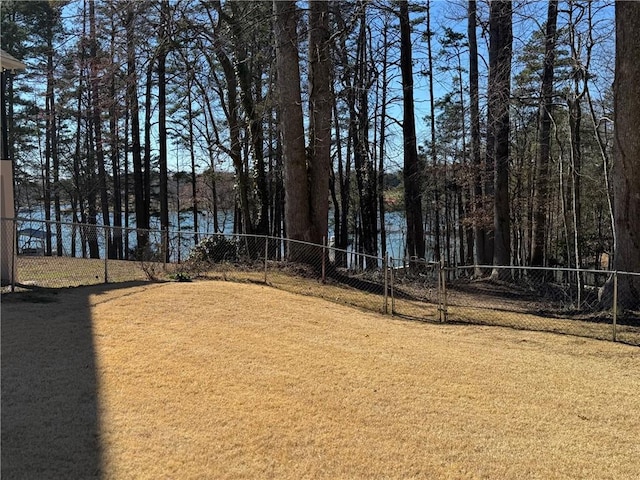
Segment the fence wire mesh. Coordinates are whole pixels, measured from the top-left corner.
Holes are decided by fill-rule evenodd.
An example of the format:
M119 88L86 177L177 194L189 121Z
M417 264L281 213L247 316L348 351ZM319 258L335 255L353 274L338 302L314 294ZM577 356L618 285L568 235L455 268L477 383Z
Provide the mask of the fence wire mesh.
M382 258L328 246L266 236L134 229L19 219L2 221L2 261L3 283L13 268L13 282L2 290L38 287L54 288L105 283L174 279L180 281L204 278L243 282L259 282L294 293L315 296L373 311L424 321L490 325L555 332L640 345L640 312L633 308L637 303L634 292L640 291L640 273L589 270L479 266L447 267L443 264L413 259Z
M592 270L499 267L480 267L486 275L477 280L472 269L463 267L447 270L447 311L449 320L470 323L477 323L556 332L602 339L615 339L640 344L638 312L614 307L610 293L614 289L611 280L617 273ZM616 333L614 322L615 313L621 323Z

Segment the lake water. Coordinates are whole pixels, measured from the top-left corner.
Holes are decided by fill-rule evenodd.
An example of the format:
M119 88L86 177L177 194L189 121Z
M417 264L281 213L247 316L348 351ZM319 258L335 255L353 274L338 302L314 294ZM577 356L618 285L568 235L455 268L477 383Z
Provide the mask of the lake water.
M45 229L43 209L23 209L18 212L18 246L20 252L27 251L34 253L40 253L44 248ZM172 258L178 259L178 251L180 258L185 259L193 245L193 216L191 212L183 212L179 214L173 211L170 215L170 243L172 247ZM406 228L404 215L399 212L390 212L385 215L385 220L387 239L387 251L390 257L397 259L405 256ZM78 235L77 226L67 225L72 223L71 209L65 209L62 214L62 234L64 255L71 255L71 239L75 228ZM215 234L213 216L209 213L201 212L198 222L199 237ZM233 212L221 212L218 216L218 223L222 234L229 235L233 234ZM161 238L159 234L160 226L160 220L158 215L152 215L150 222L151 230L157 230L151 234L151 243L161 244ZM130 229L128 236L130 246L135 246L136 242L135 223L135 214L129 214L129 221ZM98 234L98 241L101 258L104 254L104 234ZM334 232L330 226L329 239L334 238ZM353 243L351 242L347 252L353 253ZM55 226L52 230L54 237L52 241L55 250ZM81 256L81 249L78 245L76 255ZM113 214L110 219L113 225ZM124 215L121 222L124 226ZM378 255L383 257L383 251ZM100 222L101 214L97 220Z

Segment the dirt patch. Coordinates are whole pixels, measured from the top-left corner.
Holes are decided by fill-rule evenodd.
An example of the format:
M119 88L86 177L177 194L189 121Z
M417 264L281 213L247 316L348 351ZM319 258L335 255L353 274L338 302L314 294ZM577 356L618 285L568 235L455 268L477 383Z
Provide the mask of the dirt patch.
M631 478L640 470L636 432L640 431L640 349L629 346L574 337L480 326L434 325L404 321L258 285L221 282L142 284L125 288L105 286L59 290L53 303L21 301L18 293L2 297L2 475L11 478L352 478Z

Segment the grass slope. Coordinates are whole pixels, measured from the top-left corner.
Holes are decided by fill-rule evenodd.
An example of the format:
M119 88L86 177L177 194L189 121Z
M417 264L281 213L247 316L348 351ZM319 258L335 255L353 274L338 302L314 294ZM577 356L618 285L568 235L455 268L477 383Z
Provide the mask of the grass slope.
M128 288L98 287L2 295L2 478L42 478L68 472L103 478L575 478L635 478L640 468L638 437L640 430L640 350L629 346L566 336L489 327L426 324L403 321L258 285L215 282L136 285ZM47 370L40 375L33 373L34 367Z

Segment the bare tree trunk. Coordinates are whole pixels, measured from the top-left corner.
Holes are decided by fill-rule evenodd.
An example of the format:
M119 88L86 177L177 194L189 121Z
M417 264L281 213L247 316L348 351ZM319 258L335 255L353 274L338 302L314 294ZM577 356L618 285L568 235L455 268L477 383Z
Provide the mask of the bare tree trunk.
M215 118L212 106L212 102L209 96L209 91L196 75L190 78L198 88L199 93L202 97L200 103L205 106L204 115L204 122L205 137L207 140L207 150L209 162L209 168L208 177L210 181L211 195L211 202L210 209L213 219L213 228L215 233L221 233L219 224L218 213L218 201L216 171L216 157L214 149L217 139L217 128L215 122Z
M328 3L313 0L310 4L309 31L309 107L311 142L308 159L305 149L298 54L298 42L297 29L298 11L295 1L274 1L276 44L276 58L279 75L277 81L281 110L281 129L285 175L285 211L287 234L289 238L320 244L327 233L330 160L330 134L331 110L330 69L328 45ZM294 261L300 261L318 266L320 252L316 249L292 243L289 250L289 258Z
M98 60L97 49L98 45L95 12L95 0L90 0L89 7L90 37L90 52L91 103L92 121L94 133L94 140L95 156L98 168L98 179L102 217L102 224L106 227L110 226L109 206L105 162L102 134L101 103L101 99L99 89ZM105 251L105 256L111 257L112 252L111 229L107 229Z
M329 3L325 1L313 0L310 4L309 29L309 113L310 120L309 133L310 140L309 144L310 156L309 160L310 194L310 217L315 243L322 243L322 238L327 236L328 226L328 207L329 179L331 163L331 127L332 109L331 80L331 67L329 45Z
M52 16L47 23L47 80L46 103L46 150L47 164L52 164L53 185L49 178L49 167L46 168L45 177L45 219L50 220L50 211L51 193L53 189L54 211L54 216L56 223L56 255L63 256L63 250L61 224L61 207L59 175L60 173L57 138L58 138L56 108L54 86L54 64L53 59L54 55L53 36L53 11L50 12ZM46 255L52 255L51 225L47 223L45 227L46 235Z
M139 110L139 105L137 92L138 88L138 80L136 67L135 34L135 2L126 2L126 17L127 53L127 82L126 89L127 101L130 111L131 143L133 170L134 194L134 203L136 222L137 248L139 253L145 248L148 242L148 234L143 229L149 229L149 212L146 198L145 177L143 173L144 169L141 148Z
M295 240L313 241L310 229L310 211L303 122L298 51L298 38L297 29L298 13L295 1L282 1L274 0L273 5L276 20L275 24L276 42L276 58L279 75L277 81L281 111L280 123L284 164L285 204L285 218L288 237ZM290 259L294 261L305 261L305 249L299 248L292 244L289 253Z
M547 234L547 216L549 201L549 170L551 135L551 110L553 106L553 84L555 59L556 29L558 0L549 0L545 40L545 55L542 82L542 96L539 111L540 128L539 133L539 153L533 202L534 202L534 210L532 238L531 266L543 266L545 262L545 241Z
M116 36L115 23L112 16L110 53L111 59L110 88L109 122L110 130L111 158L113 181L113 223L114 227L113 236L113 258L123 259L122 206L121 178L120 171L120 142L118 126L119 116L118 102L116 91L116 74L114 66L116 62L115 46Z
M466 114L464 101L463 70L460 56L458 55L458 76L459 85L460 103L462 110L461 118L462 146L462 155L461 170L463 173L463 177L460 181L458 198L459 204L459 212L458 219L460 226L459 232L460 236L460 262L464 265L469 265L473 264L473 253L474 249L473 240L474 236L472 227L468 222L472 207L471 202L473 194L473 185L469 176L469 163L467 143Z
M249 203L249 190L250 186L249 177L242 154L241 129L239 114L238 93L238 84L234 66L229 57L222 47L219 36L219 21L213 30L214 48L215 54L222 68L226 84L226 106L225 113L228 121L230 140L230 147L225 149L227 153L232 159L236 173L238 185L238 195L242 233L250 234L254 232Z
M582 118L581 95L578 94L578 85L576 80L574 98L569 100L569 123L571 147L570 152L571 184L570 192L571 212L572 216L571 221L573 237L573 258L575 268L580 269L582 261L581 256L582 243L581 239L582 235L581 231L582 227L581 201L581 181L582 159L581 122ZM577 303L579 308L581 301L583 288L581 275L577 272L576 276L577 292Z
M256 227L250 229L259 234L267 234L269 227L269 196L264 157L264 142L263 119L260 107L261 99L261 78L259 74L254 78L250 66L251 56L247 49L247 44L243 37L243 24L236 18L243 13L239 12L237 3L232 2L230 6L233 12L233 16L223 15L221 4L216 1L216 8L220 16L222 16L230 26L235 38L234 45L235 59L235 70L241 92L241 101L249 128L251 147L253 153L256 194L259 204L259 216Z
M130 196L129 158L130 144L129 138L130 108L127 96L125 100L124 137L124 144L123 153L124 165L123 180L124 184L123 191L124 228L123 235L123 259L129 260L129 225L129 218L130 208L129 204Z
M143 177L144 197L144 211L147 212L147 224L144 228L150 228L151 206L151 138L152 100L153 72L156 59L151 57L147 66L146 75L145 93L144 142ZM145 242L144 246L148 245Z
M439 169L436 145L435 104L433 70L432 42L430 0L427 0L426 7L427 37L427 44L429 76L429 93L430 115L430 155L432 166L434 191L433 196L434 203L433 207L434 221L433 219L434 228L433 233L434 241L433 260L438 263L441 258L441 241L440 194L438 173Z
M189 143L189 149L191 164L191 179L192 201L194 241L194 245L198 245L199 219L199 215L197 189L197 179L195 155L194 128L193 129L194 118L193 109L192 88L194 71L193 73L193 67L189 67L187 74L187 107L188 121Z
M613 206L612 192L610 178L610 172L611 160L605 144L607 121L603 122L605 131L604 136L599 128L600 120L597 118L590 92L587 85L586 92L587 100L589 105L593 128L600 152L603 163L603 177L607 200L609 222L613 239L613 244L616 245L616 237L615 218Z
M160 225L163 232L162 239L162 248L165 262L170 262L170 251L167 242L168 237L167 232L169 228L168 193L167 137L166 120L166 60L169 48L170 36L169 28L170 16L170 8L168 0L163 0L161 7L161 21L160 42L157 60L158 76L158 123L159 145L159 170L160 218Z
M476 32L476 0L470 0L468 6L469 69L470 107L471 161L473 172L473 206L474 262L476 266L489 263L485 257L485 239L486 235L484 214L485 196L483 191L484 175L484 168L481 156L480 135L479 94L477 37ZM479 276L483 273L477 268L473 275Z
M342 144L342 132L340 125L337 101L334 94L333 109L333 113L335 133L337 165L337 179L340 195L340 199L334 198L335 218L335 245L340 251L336 253L335 260L336 266L347 267L347 257L345 252L348 246L348 218L350 207L350 186L351 172L350 151L344 159Z
M361 225L360 238L361 251L368 255L377 256L377 179L375 173L375 165L371 157L369 149L369 100L368 95L371 83L368 66L367 47L366 9L362 9L360 16L360 26L358 35L356 59L352 87L349 92L350 128L350 136L353 146L353 156L358 189ZM368 268L376 267L370 262L365 262Z
M577 30L576 25L585 17L591 30L593 17L590 3L584 4L570 0L569 5L568 32L571 51L573 90L567 100L569 111L569 126L571 145L570 156L571 178L571 204L573 243L572 241L574 263L576 268L581 268L582 264L582 190L582 159L583 149L581 136L582 120L582 100L587 90L593 41L591 35L587 36L587 42ZM581 273L576 273L577 303L580 307L583 294L583 281ZM585 59L580 58L584 49Z
M51 214L51 180L50 175L52 150L51 141L52 133L55 129L51 116L51 103L48 97L45 106L45 161L41 168L45 222L45 256L52 256L52 249Z
M491 3L490 14L490 45L489 50L490 62L489 85L488 123L487 127L492 133L494 138L492 156L495 163L494 182L495 186L494 211L494 252L493 265L498 266L510 265L511 257L509 184L509 164L510 118L509 114L510 100L512 41L512 5L510 1L503 1L495 0ZM505 269L493 269L492 278L505 279L509 278L509 272Z
M86 259L87 253L87 245L84 238L83 232L85 228L86 219L85 200L85 195L86 177L82 175L80 158L82 154L81 150L82 128L82 116L81 116L84 87L84 50L81 48L79 60L80 69L78 79L78 84L76 96L76 119L75 144L73 158L73 170L72 177L76 187L77 196L76 199L72 199L73 222L80 225L81 239L81 249L82 257ZM72 239L72 256L76 255L76 225L74 225ZM83 34L85 33L86 27L85 15L83 15ZM79 210L80 218L76 215Z
M408 2L404 0L400 2L401 56L401 64L403 91L403 103L404 107L403 120L404 160L405 204L407 224L407 253L409 257L415 257L423 260L425 256L425 244L423 223L421 189L421 176L417 151L414 106L412 60L411 29L409 19Z
M275 144L274 154L275 160L274 191L273 195L274 201L273 228L273 236L277 238L286 237L286 228L284 215L285 203L284 174L284 168L281 137L278 133L277 129L274 125L273 134L275 138ZM281 117L280 111L276 108L275 115L275 124L278 124ZM278 260L282 258L280 249L277 249L277 256Z
M616 63L614 87L615 161L612 178L614 188L616 239L614 263L616 271L640 272L640 197L637 192L640 181L640 137L637 133L640 122L640 97L637 93L638 78L640 78L640 35L640 4L633 2L616 2ZM618 300L621 307L630 309L640 307L640 276L618 275Z
M383 50L381 87L382 91L379 133L379 154L378 177L378 188L380 227L380 234L381 254L386 256L387 250L385 215L385 200L384 196L385 182L384 183L385 175L384 161L385 153L386 129L387 101L388 91L387 81L388 73L388 25L385 18L383 29Z
M212 142L208 142L207 146L207 150L209 158L209 174L211 193L211 211L213 218L213 225L214 233L221 233L218 216L218 195L217 190L216 167L215 156ZM208 107L204 117L205 121L204 124L206 137L211 139L211 136L209 124L215 121L212 116L212 113L210 109L211 102L205 100L205 102ZM201 92L207 100L206 91L201 89Z
M92 133L91 122L88 120L85 130L85 148L86 160L84 166L84 171L82 171L82 164L80 157L82 153L81 148L81 143L82 119L81 115L84 89L82 87L84 77L81 73L80 83L80 87L78 95L78 141L77 145L78 179L82 180L86 192L87 200L86 215L84 209L81 208L81 214L82 224L87 226L82 228L83 240L83 257L86 253L85 248L85 242L88 246L89 254L90 258L99 258L99 251L98 238L96 224L97 222L95 173L96 169L95 162L95 158L91 148L91 141ZM83 7L83 37L86 38L87 20L86 0ZM86 49L81 49L81 65L83 65L82 73L85 73L84 64L85 60L84 51Z

